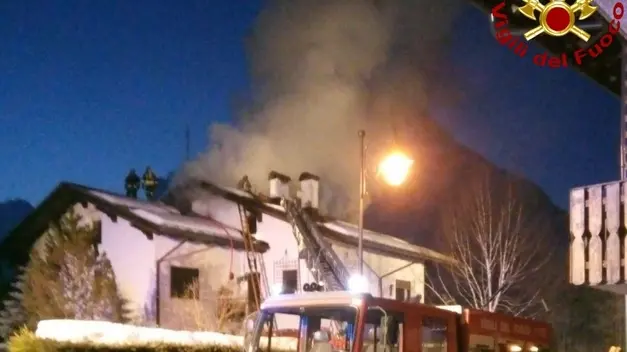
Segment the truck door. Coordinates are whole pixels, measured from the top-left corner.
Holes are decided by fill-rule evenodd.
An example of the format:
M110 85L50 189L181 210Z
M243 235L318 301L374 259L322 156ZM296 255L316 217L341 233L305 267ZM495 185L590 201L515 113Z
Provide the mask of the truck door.
M379 307L369 307L365 315L365 321L363 335L363 345L361 351L366 352L402 352L406 351L402 345L404 316L402 312L390 310L385 310Z
M407 334L404 335L404 344L407 346L412 346L411 350L421 352L459 352L457 338L457 329L455 317L453 313L445 311L440 311L436 308L426 307L422 307L414 312L407 323Z

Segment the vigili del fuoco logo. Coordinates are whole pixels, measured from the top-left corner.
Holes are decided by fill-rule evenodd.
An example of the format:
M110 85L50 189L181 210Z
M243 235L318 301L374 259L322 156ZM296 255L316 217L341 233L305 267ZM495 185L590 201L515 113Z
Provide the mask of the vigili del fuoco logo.
M494 21L495 37L500 44L506 46L520 57L526 57L528 46L528 42L540 36L545 35L556 37L562 37L570 35L574 36L585 42L589 42L591 38L590 34L578 26L578 22L589 18L598 11L592 0L575 0L569 3L565 0L523 0L526 4L516 9L515 15L521 14L529 22L529 28L523 35L524 39L513 36L509 28L509 21L505 12L506 0L500 3L492 9L491 13ZM536 55L532 58L534 65L552 68L568 67L569 61L580 66L584 60L594 59L603 53L604 49L610 46L620 29L620 21L624 14L623 0L616 0L612 10L612 19L609 24L607 32L594 43L589 44L586 49L577 49L569 59L568 54L553 55L546 52Z

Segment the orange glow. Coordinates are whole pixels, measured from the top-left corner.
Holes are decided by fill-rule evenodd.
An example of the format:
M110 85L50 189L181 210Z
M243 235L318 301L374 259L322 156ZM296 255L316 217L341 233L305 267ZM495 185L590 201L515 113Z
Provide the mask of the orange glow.
M385 182L392 186L399 186L405 181L411 170L414 161L400 151L397 151L387 156L379 165L378 172L383 178Z

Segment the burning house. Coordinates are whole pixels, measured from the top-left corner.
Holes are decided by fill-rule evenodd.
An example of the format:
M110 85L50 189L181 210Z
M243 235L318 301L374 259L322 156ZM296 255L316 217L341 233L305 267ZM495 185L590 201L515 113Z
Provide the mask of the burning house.
M357 289L378 296L403 300L423 300L425 288L425 262L451 263L452 259L435 251L414 245L396 237L367 230L363 230L363 275L356 276L360 271L357 248L358 240L358 226L325 216L319 211L319 194L322 181L314 174L303 172L296 181L277 172L270 172L266 192L255 193L246 181L233 188L206 182L189 182L174 189L160 201L145 201L71 183L62 183L14 230L3 244L5 248L16 248L27 235L34 241L46 231L47 225L71 209L81 213L85 222L95 225L99 232L99 249L105 251L110 260L123 295L130 301L138 323L178 329L194 329L189 320L177 314L200 302L206 310L214 309L210 300L223 285L228 285L247 305L247 312L254 311L264 299L271 295L321 290L344 290ZM184 289L194 282L198 284L193 295L184 294Z

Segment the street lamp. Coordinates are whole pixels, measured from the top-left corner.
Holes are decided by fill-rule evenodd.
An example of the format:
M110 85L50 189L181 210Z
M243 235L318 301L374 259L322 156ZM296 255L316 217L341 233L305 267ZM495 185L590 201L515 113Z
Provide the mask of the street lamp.
M413 164L413 160L409 159L406 155L399 151L395 151L389 155L379 164L378 173L381 175L385 182L392 186L400 186L406 179L410 171Z
M407 178L414 161L400 151L394 151L383 159L378 166L377 174L381 176L385 182L392 186L400 186ZM363 255L363 241L364 219L365 206L366 186L365 146L365 130L359 130L358 135L360 142L360 172L359 205L358 239L359 275L363 277L364 266Z

